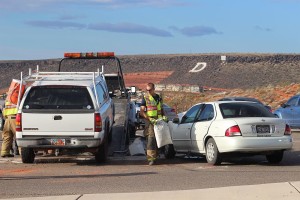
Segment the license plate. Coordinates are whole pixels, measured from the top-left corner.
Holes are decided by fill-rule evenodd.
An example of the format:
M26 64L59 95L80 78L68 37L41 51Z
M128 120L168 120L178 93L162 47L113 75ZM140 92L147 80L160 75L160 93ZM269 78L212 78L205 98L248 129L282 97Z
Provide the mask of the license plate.
M51 145L62 146L66 145L65 144L65 139L51 139Z
M270 126L268 125L257 125L256 128L257 133L264 133L262 134L266 133L270 133Z

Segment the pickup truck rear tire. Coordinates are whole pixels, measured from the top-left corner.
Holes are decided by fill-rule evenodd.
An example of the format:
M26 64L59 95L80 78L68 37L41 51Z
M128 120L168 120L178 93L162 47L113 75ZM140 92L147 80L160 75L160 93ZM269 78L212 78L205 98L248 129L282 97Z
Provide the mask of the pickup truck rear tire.
M32 148L21 148L21 154L22 162L25 163L33 163L35 158L35 154Z
M208 164L215 165L220 165L222 161L222 158L220 152L219 152L216 144L213 138L211 138L207 141L206 146L206 159L208 163Z
M103 143L99 148L97 152L95 154L95 159L96 163L102 163L106 162L108 155L108 143L107 138L105 138Z
M171 159L175 158L175 154L176 154L173 144L168 144L164 146L164 154L166 159Z
M111 128L108 135L108 142L111 143L112 141L113 128Z

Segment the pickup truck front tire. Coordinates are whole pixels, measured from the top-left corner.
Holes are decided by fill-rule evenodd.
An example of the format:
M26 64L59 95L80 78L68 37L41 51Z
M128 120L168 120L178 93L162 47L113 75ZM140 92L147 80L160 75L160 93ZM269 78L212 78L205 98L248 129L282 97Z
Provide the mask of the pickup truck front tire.
M21 148L21 154L22 162L25 163L33 163L35 158L35 154L32 148Z

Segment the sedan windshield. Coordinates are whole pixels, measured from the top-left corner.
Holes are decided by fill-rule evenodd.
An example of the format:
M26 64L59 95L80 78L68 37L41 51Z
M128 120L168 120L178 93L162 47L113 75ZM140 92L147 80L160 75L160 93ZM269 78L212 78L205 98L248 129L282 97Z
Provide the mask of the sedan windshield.
M219 104L219 105L223 118L231 118L250 117L271 117L275 118L275 116L262 105L258 103L238 103L234 102L236 103L225 103Z

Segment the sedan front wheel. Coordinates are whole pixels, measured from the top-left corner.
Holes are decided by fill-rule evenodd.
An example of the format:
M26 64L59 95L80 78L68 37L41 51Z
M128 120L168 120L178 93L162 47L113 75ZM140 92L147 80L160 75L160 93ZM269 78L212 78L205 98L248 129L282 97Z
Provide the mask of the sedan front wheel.
M221 164L222 160L221 155L218 150L217 146L213 138L211 138L207 141L206 146L206 159L209 164L213 165L217 165Z

